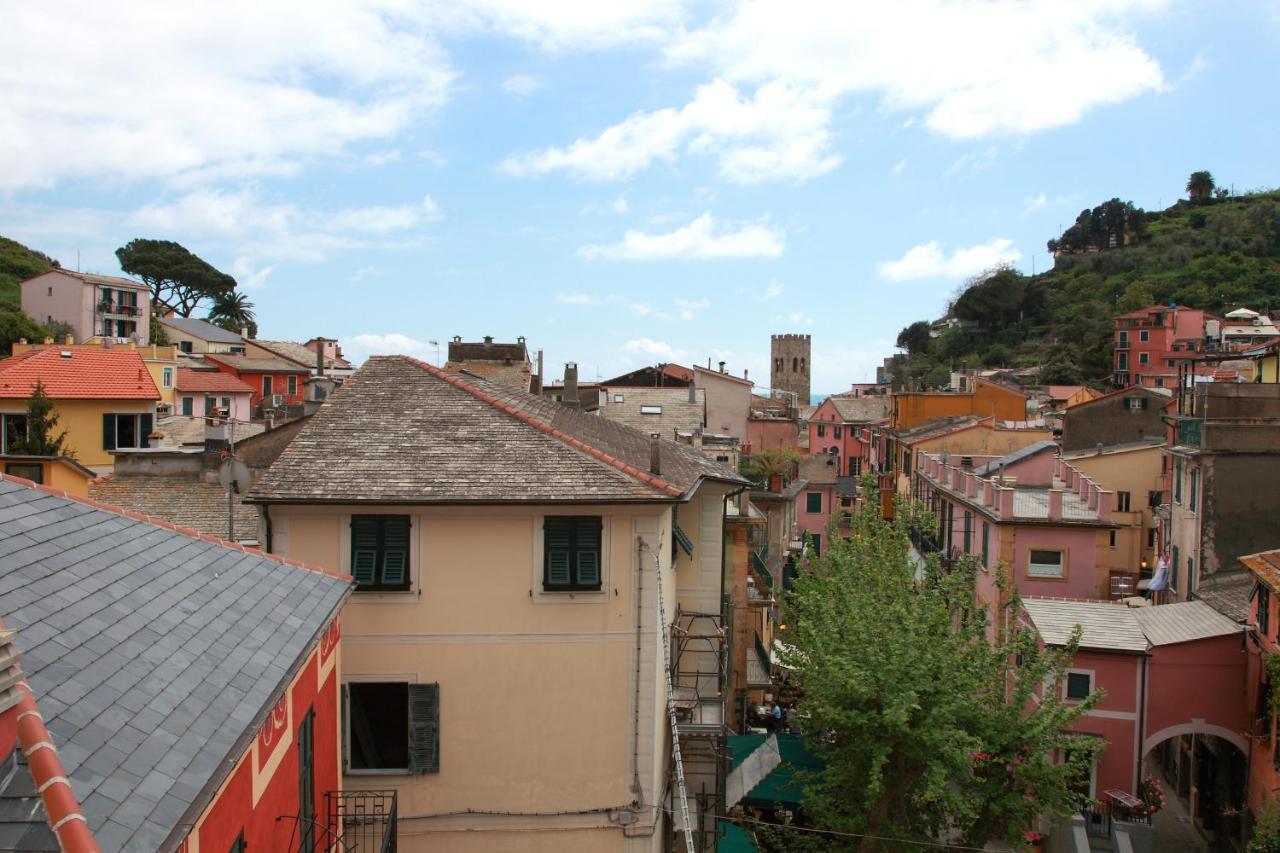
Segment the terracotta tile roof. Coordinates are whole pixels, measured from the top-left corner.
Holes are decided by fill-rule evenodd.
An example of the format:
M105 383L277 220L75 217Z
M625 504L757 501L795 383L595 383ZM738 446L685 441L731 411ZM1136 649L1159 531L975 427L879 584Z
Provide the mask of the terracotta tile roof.
M222 537L227 537L227 492L217 483L204 482L190 476L126 475L116 474L90 482L88 493L90 498L207 534ZM237 499L234 503L235 541L258 543L258 513L254 507L243 503Z
M62 773L86 807L87 826L105 850L175 850L245 752L245 747L332 622L350 590L350 579L335 572L283 559L129 512L0 475L0 612L24 644L24 669L49 731L60 746ZM50 818L63 815L51 806Z
M1276 549L1243 556L1237 559L1244 567L1255 574L1261 582L1274 591L1280 592L1280 549Z
M234 376L220 370L198 370L190 368L179 367L174 388L179 391L211 392L243 394L252 394L254 389Z
M248 500L286 502L488 503L623 502L669 501L687 495L703 478L747 485L740 475L692 448L664 440L660 442L660 476L649 473L649 437L637 430L469 375L454 374L405 356L374 356L325 403L249 493Z
M160 395L140 355L135 350L84 348L66 350L50 347L29 351L0 361L0 398L30 398L38 379L42 384L51 399L124 399L159 400ZM71 353L64 358L62 352Z
M276 357L251 357L238 355L218 353L205 354L205 360L221 363L232 368L238 372L265 373L278 373L304 375L309 373L309 369L291 361Z
M316 353L308 348L303 344L291 341L278 341L258 339L251 339L245 342L250 345L256 345L272 352L281 357L298 363L310 369L315 367L316 360ZM344 358L325 357L325 368L349 369L352 365Z

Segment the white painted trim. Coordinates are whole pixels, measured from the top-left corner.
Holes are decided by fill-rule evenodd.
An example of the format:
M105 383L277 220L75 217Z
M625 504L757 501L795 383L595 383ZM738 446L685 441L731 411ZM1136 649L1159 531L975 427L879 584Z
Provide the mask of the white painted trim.
M1223 727L1206 723L1203 718L1193 718L1190 723L1185 723L1167 727L1147 737L1143 745L1143 756L1147 754L1163 741L1176 736L1190 734L1201 734L1217 736L1227 741L1237 748L1245 756L1249 755L1249 747L1247 741L1236 732Z
M1104 710L1091 710L1086 712L1085 716L1099 718L1132 721L1137 719L1137 712L1128 712Z
M1097 681L1095 670L1089 669L1072 667L1065 670L1062 685L1062 698L1064 702L1073 703L1077 703L1083 700L1071 698L1067 695L1070 674L1083 674L1089 676L1089 694L1094 691ZM1107 714L1121 712L1106 712L1097 714L1100 716ZM1128 717L1120 717L1123 719L1128 719Z
M532 539L531 579L532 601L535 605L546 604L598 604L609 601L613 590L612 529L619 516L594 508L566 507L562 509L547 509L532 515ZM544 520L549 516L576 516L599 517L601 521L601 588L597 591L546 591L543 587L544 565Z

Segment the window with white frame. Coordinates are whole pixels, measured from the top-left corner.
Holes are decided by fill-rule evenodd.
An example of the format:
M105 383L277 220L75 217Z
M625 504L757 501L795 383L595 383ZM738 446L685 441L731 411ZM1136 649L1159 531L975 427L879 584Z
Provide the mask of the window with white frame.
M1093 673L1089 671L1073 671L1067 673L1065 685L1065 698L1070 701L1083 701L1091 694L1093 687Z
M439 684L413 684L402 682L350 682L344 685L346 732L346 771L350 773L439 773L440 733Z
M173 368L169 367L164 367L162 370L162 384L164 388L173 388Z
M640 407L640 413L643 415L662 415L662 406L653 404L642 404Z
M1031 549L1029 552L1027 573L1029 577L1054 578L1062 578L1064 571L1064 553L1060 550L1051 550Z

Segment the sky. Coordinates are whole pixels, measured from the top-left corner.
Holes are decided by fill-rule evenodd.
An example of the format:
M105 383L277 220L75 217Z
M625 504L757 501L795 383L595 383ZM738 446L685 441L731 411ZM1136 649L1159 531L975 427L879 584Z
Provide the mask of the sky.
M812 334L814 392L835 392L872 377L904 325L939 316L963 281L1003 261L1031 273L1053 263L1044 246L1084 209L1116 196L1150 209L1171 205L1198 168L1237 191L1275 187L1280 123L1280 2L1171 0L901 0L897 2L682 2L678 0L305 0L105 3L0 1L0 233L86 271L120 274L113 250L136 237L175 240L236 278L254 305L263 338L337 337L350 358L401 352L438 362L452 337L526 341L545 355L548 379L576 360L583 379L606 378L652 362L721 362L766 386L771 333Z

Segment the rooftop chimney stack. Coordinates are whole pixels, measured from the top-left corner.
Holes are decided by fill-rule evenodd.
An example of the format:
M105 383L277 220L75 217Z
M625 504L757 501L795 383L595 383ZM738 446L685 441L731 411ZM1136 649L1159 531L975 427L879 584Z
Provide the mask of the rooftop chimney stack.
M688 386L688 402L692 404L697 402L697 386L691 382Z
M570 362L565 364L562 400L562 404L569 408L579 409L578 376L578 370L576 362Z
M488 345L488 344L492 344L494 340L493 336L487 335L483 339L484 343Z
M315 368L317 377L323 377L325 368L325 352L327 341L323 338L317 338L315 342L316 344L316 363Z
M650 460L649 465L650 473L657 475L661 474L660 456L661 440L659 434L653 432L650 436L649 450L650 452Z
M721 361L718 363L719 367L719 372L723 374L727 371L725 369L726 361Z
M70 334L65 336L65 340L64 342L66 346L70 346L74 345L74 336Z

